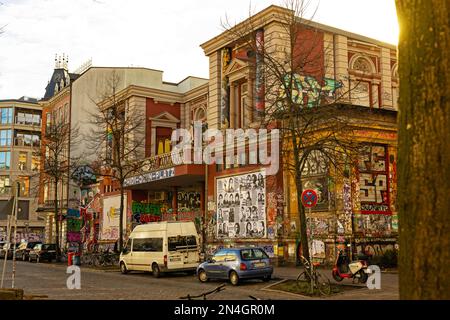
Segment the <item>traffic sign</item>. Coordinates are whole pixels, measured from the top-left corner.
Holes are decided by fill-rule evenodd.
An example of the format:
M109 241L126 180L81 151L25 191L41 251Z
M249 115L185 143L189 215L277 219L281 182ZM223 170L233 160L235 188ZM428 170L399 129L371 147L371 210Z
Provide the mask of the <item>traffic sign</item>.
M310 189L309 189L302 191L301 199L304 206L305 207L309 208L314 207L317 203L318 199L318 195L317 194L314 190Z

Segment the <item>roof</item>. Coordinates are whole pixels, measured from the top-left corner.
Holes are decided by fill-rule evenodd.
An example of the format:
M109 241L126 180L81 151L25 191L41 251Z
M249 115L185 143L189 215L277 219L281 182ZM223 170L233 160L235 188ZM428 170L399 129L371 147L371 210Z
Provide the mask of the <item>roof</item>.
M64 87L68 86L71 82L75 80L79 75L71 73L68 73L67 69L59 68L58 69L54 69L51 79L47 85L46 87L44 96L42 100L47 100L53 97L57 92L61 91Z
M270 6L258 12L250 17L231 27L231 30L239 30L239 28L246 28L248 21L251 20L252 24L252 31L264 26L274 21L280 21L280 16L292 11L289 9L275 5L270 5ZM392 44L384 42L361 35L312 21L301 17L297 17L301 23L311 27L319 29L326 32L342 35L352 39L369 43L396 50L396 46ZM234 38L226 35L230 32L226 30L225 31L211 39L201 44L200 46L204 51L206 55L208 55L232 42Z
M38 104L38 100L36 98L26 97L28 96L23 96L18 99L4 99L0 100L0 102L9 102L13 103L16 102L34 104Z

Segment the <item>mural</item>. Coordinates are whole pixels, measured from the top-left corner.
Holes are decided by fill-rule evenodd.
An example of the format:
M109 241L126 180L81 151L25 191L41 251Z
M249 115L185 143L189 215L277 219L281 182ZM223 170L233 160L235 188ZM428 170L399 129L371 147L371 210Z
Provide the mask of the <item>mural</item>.
M386 146L374 145L369 146L365 146L358 160L359 180L361 210L363 213L384 212L390 212L388 189L387 155Z
M229 99L230 93L230 85L228 77L224 75L226 69L229 65L231 61L231 48L223 48L221 54L221 72L222 76L221 81L221 107L220 111L221 127L224 128L228 128L230 121L230 103Z
M391 235L392 231L392 215L386 215L380 214L378 215L354 215L353 220L354 218L354 233L362 234L365 236L378 237L382 237Z
M177 200L178 212L189 211L193 211L200 210L201 208L201 196L200 192L194 191L179 191L177 194Z
M280 101L286 99L286 92L291 86L292 90L291 98L293 103L300 105L306 104L309 108L316 106L320 102L319 98L328 98L333 97L336 90L343 87L343 83L330 78L324 78L322 82L320 82L314 77L295 74L291 77L291 74L286 74L284 78L284 83L280 86L279 95L278 97Z
M216 183L217 197L217 238L262 238L266 237L266 208L265 203L266 199L265 186L265 171L258 172L217 179Z
M116 195L118 196L104 197L103 202L103 211L101 223L100 238L102 240L117 240L119 236L119 231L120 203L120 195ZM128 196L124 195L124 206L123 223L124 231L126 231L127 221L127 197Z

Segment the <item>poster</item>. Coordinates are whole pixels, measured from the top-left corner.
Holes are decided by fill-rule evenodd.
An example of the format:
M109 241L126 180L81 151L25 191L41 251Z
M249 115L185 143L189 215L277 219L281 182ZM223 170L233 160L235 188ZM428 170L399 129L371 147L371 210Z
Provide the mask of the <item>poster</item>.
M119 237L119 232L120 200L120 195L115 196L107 197L103 198L103 213L102 218L101 225L100 240L117 240ZM127 197L128 196L124 195L124 203L123 226L125 232L127 223Z
M216 180L217 225L217 229L216 233L218 238L264 238L267 236L266 227L266 203L265 171L261 171L252 173L222 178Z

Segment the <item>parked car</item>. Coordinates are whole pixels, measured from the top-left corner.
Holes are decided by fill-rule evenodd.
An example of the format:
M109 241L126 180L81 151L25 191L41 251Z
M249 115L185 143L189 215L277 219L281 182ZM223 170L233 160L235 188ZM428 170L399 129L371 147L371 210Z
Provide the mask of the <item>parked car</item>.
M39 241L32 241L34 242L30 242L26 243L26 242L20 244L16 251L16 258L24 261L28 260L29 256L29 252L33 249L35 245L43 243Z
M273 267L269 257L262 248L252 247L250 248L232 248L222 249L215 253L210 259L200 264L197 268L197 274L198 278L201 282L205 282L211 279L229 279L233 285L238 285L241 280L246 279L261 279L264 281L270 281L273 271Z
M38 263L43 260L48 260L46 261L50 262L55 259L56 259L56 244L45 244L39 243L41 244L36 244L33 248L29 253L29 260L30 262L35 261Z
M7 253L7 259L12 259L13 255L13 251L14 246L13 244L9 244L9 249L8 247L7 249L8 245L6 244L4 244L1 251L0 252L0 258L2 258L2 260L5 256L5 253ZM20 244L21 243L15 243L16 251Z
M142 225L135 227L130 236L125 247L120 255L119 261L121 272L125 274L132 270L145 271L151 271L155 277L159 277L161 273L173 271L190 271L195 273L199 260L199 239L194 222L167 221L165 222L155 222Z

